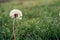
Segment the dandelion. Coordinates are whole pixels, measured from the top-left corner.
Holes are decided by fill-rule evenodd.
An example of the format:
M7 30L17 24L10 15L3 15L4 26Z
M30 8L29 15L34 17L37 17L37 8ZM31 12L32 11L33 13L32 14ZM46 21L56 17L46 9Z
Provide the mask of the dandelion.
M22 12L21 11L17 9L13 9L10 13L9 15L11 18L22 19Z
M17 9L13 9L13 11L12 9L9 15L12 19L13 18L12 28L12 32L13 34L14 40L16 40L15 32L14 29L15 31L14 27L14 23L16 19L20 19L21 21L22 17L22 12L21 11Z

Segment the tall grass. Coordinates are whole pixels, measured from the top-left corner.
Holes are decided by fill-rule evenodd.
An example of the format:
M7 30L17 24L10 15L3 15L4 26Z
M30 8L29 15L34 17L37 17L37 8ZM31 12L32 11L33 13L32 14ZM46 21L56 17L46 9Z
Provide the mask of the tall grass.
M16 20L15 25L15 29L16 39L19 40L60 40L60 16L59 18L60 7L59 2L57 2L53 4L42 5L38 5L30 7L27 7L21 4L15 3L17 4L11 3L0 4L0 40L13 40L12 31L12 22L14 20L9 17L9 13L12 9L16 8L20 9L23 13L23 19L21 20Z

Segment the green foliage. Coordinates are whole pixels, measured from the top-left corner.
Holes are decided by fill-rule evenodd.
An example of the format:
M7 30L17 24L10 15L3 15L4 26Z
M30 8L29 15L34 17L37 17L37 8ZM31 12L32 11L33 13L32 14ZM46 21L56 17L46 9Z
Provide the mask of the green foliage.
M60 38L60 16L59 18L60 7L59 3L52 4L46 5L39 5L31 7L24 7L24 6L20 4L20 5L12 3L8 3L10 4L0 4L0 40L13 40L12 29L12 24L13 18L12 20L9 16L10 11L14 8L16 8L20 9L23 13L23 19L21 20L16 20L15 23L15 29L16 39L19 40L59 40ZM58 5L57 6L57 4L58 4Z

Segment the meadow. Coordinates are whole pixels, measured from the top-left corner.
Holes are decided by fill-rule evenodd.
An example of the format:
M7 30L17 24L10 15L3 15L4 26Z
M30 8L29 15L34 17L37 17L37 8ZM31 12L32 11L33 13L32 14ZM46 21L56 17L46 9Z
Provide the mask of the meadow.
M60 40L60 15L59 17L60 9L60 0L28 0L30 1L27 0L25 1L16 1L8 2L0 3L0 40L13 40L12 29L12 24L13 18L12 20L9 16L10 11L13 9L18 9L22 11L23 15L23 16L22 20L16 20L15 23L15 28L16 40Z

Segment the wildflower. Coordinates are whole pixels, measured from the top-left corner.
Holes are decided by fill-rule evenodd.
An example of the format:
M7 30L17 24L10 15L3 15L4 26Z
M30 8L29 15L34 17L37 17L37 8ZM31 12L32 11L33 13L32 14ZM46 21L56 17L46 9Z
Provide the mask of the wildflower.
M13 11L12 9L9 15L11 18L22 19L22 12L21 11L17 9L13 9Z

